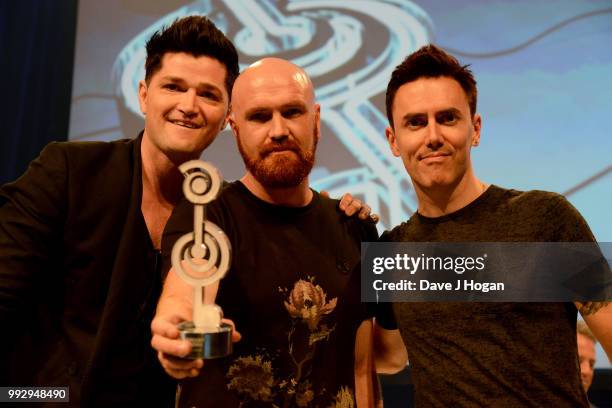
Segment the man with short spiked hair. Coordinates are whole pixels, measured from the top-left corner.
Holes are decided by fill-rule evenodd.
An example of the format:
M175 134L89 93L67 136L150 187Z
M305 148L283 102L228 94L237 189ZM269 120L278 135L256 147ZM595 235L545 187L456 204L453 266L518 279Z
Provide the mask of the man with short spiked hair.
M139 86L140 105L145 116L144 131L134 139L102 143L63 142L49 144L21 178L0 189L0 321L3 327L0 363L0 384L16 386L68 386L70 403L65 406L102 406L106 407L171 406L174 396L174 385L160 368L150 345L150 323L161 288L161 235L170 213L181 196L182 176L177 167L185 160L198 157L225 126L233 82L238 74L238 55L232 44L207 17L191 16L180 20L154 34L147 44L146 78Z
M389 123L386 133L392 153L401 159L412 181L418 201L418 210L411 218L381 237L382 242L594 242L594 237L578 211L561 195L540 191L518 191L487 184L476 177L471 160L472 149L480 143L482 119L476 110L477 100L476 82L470 70L440 48L430 44L408 56L393 72L387 88L386 100ZM400 330L408 350L415 389L416 407L474 407L478 406L517 407L527 406L588 407L577 364L575 323L578 309L610 357L612 354L612 305L606 302L572 303L491 303L416 302L394 304Z

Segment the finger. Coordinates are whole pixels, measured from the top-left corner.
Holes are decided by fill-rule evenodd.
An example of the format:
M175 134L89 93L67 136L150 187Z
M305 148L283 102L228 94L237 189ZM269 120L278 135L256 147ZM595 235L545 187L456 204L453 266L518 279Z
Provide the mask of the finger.
M177 358L173 356L162 353L162 355L158 357L163 364L166 369L177 371L183 371L188 372L194 369L199 371L203 366L204 362L201 358L193 360L191 359L185 359Z
M195 377L199 375L200 369L196 367L194 367L187 369L176 369L169 366L166 360L162 357L158 357L164 370L171 376L177 379L182 379L188 377Z
M191 376L189 372L180 371L176 371L172 370L166 368L162 366L167 374L175 379L180 380Z
M235 343L241 340L242 337L240 333L236 330L234 322L232 320L223 318L221 322L229 324L232 328L232 342Z
M163 316L155 317L151 323L151 330L153 334L157 334L168 338L175 339L179 337L179 331L176 325L182 321L181 317L174 315L176 316Z
M349 193L345 193L342 197L340 201L339 206L342 211L344 211L350 206L353 199L352 195Z
M371 214L370 216L370 220L375 223L378 223L380 219L380 216L377 214Z
M182 370L174 370L168 367L167 361L164 357L163 353L158 351L157 356L159 361L164 370L171 376L177 379L181 379L186 377L189 373Z
M360 219L365 220L369 218L371 212L371 208L366 204L364 204L360 210L358 216Z
M363 204L359 199L353 198L353 199L350 204L345 210L345 214L348 216L352 216L356 214L363 208Z
M201 370L193 369L192 369L189 374L189 377L197 377L199 375L200 371Z
M191 351L191 343L186 340L181 340L171 339L157 334L152 337L151 342L152 347L156 350L163 353L182 358L187 356Z
M319 194L324 197L327 198L329 198L329 192L325 190L321 190Z
M178 380L180 380L189 377L196 377L199 375L199 371L194 369L189 371L176 371L165 369L166 373L172 377Z
M204 294L203 303L206 304L214 304L216 299L217 294L219 287L219 281L218 281L204 287Z

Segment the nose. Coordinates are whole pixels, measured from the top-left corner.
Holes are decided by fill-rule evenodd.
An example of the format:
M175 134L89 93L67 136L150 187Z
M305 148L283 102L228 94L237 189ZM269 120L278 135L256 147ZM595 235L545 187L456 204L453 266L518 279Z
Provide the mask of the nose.
M434 150L440 148L444 143L444 139L441 133L441 127L434 118L430 118L428 122L427 133L427 146Z
M269 132L269 136L272 140L277 142L281 141L289 136L289 130L285 120L280 113L275 112L272 117Z
M190 117L196 115L196 99L197 97L195 89L191 88L181 94L180 99L177 106L177 109L186 116Z

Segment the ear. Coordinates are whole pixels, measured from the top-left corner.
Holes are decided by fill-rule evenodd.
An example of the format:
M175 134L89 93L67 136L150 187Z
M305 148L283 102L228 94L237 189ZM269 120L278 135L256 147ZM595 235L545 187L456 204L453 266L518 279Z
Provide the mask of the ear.
M238 127L235 120L235 115L233 111L231 111L231 107L228 111L227 119L231 129L232 129L232 132L237 139L238 136Z
M479 114L475 114L473 119L472 121L473 131L472 142L472 146L478 146L480 142L480 138L482 122L481 116Z
M229 105L223 122L220 129L220 132L224 130L227 126L229 122L231 113L231 105Z
M316 141L318 142L320 138L321 133L320 128L320 104L315 104L314 106L315 112L315 116L316 136Z
M386 136L391 150L394 156L399 157L400 157L400 153L401 153L398 145L397 144L397 140L395 136L394 131L392 127L387 127L385 131Z
M145 116L146 114L146 108L147 104L146 97L147 99L148 88L146 83L144 80L140 80L138 86L138 91L139 103L141 111Z

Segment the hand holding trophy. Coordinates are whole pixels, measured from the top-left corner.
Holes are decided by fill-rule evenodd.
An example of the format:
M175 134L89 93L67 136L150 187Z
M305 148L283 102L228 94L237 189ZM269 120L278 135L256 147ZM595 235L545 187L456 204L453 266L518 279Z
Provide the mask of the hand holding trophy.
M183 191L185 196L194 206L194 229L192 233L185 234L177 240L172 249L171 260L174 269L178 276L194 288L193 313L193 321L180 323L178 327L182 339L189 340L192 345L192 352L185 358L192 359L212 359L226 356L232 352L232 326L222 322L222 312L220 307L204 297L205 287L216 283L223 277L229 268L231 257L231 246L225 233L215 224L205 219L205 205L215 199L221 189L222 179L218 169L211 164L200 160L192 160L182 164L178 169L184 174Z

